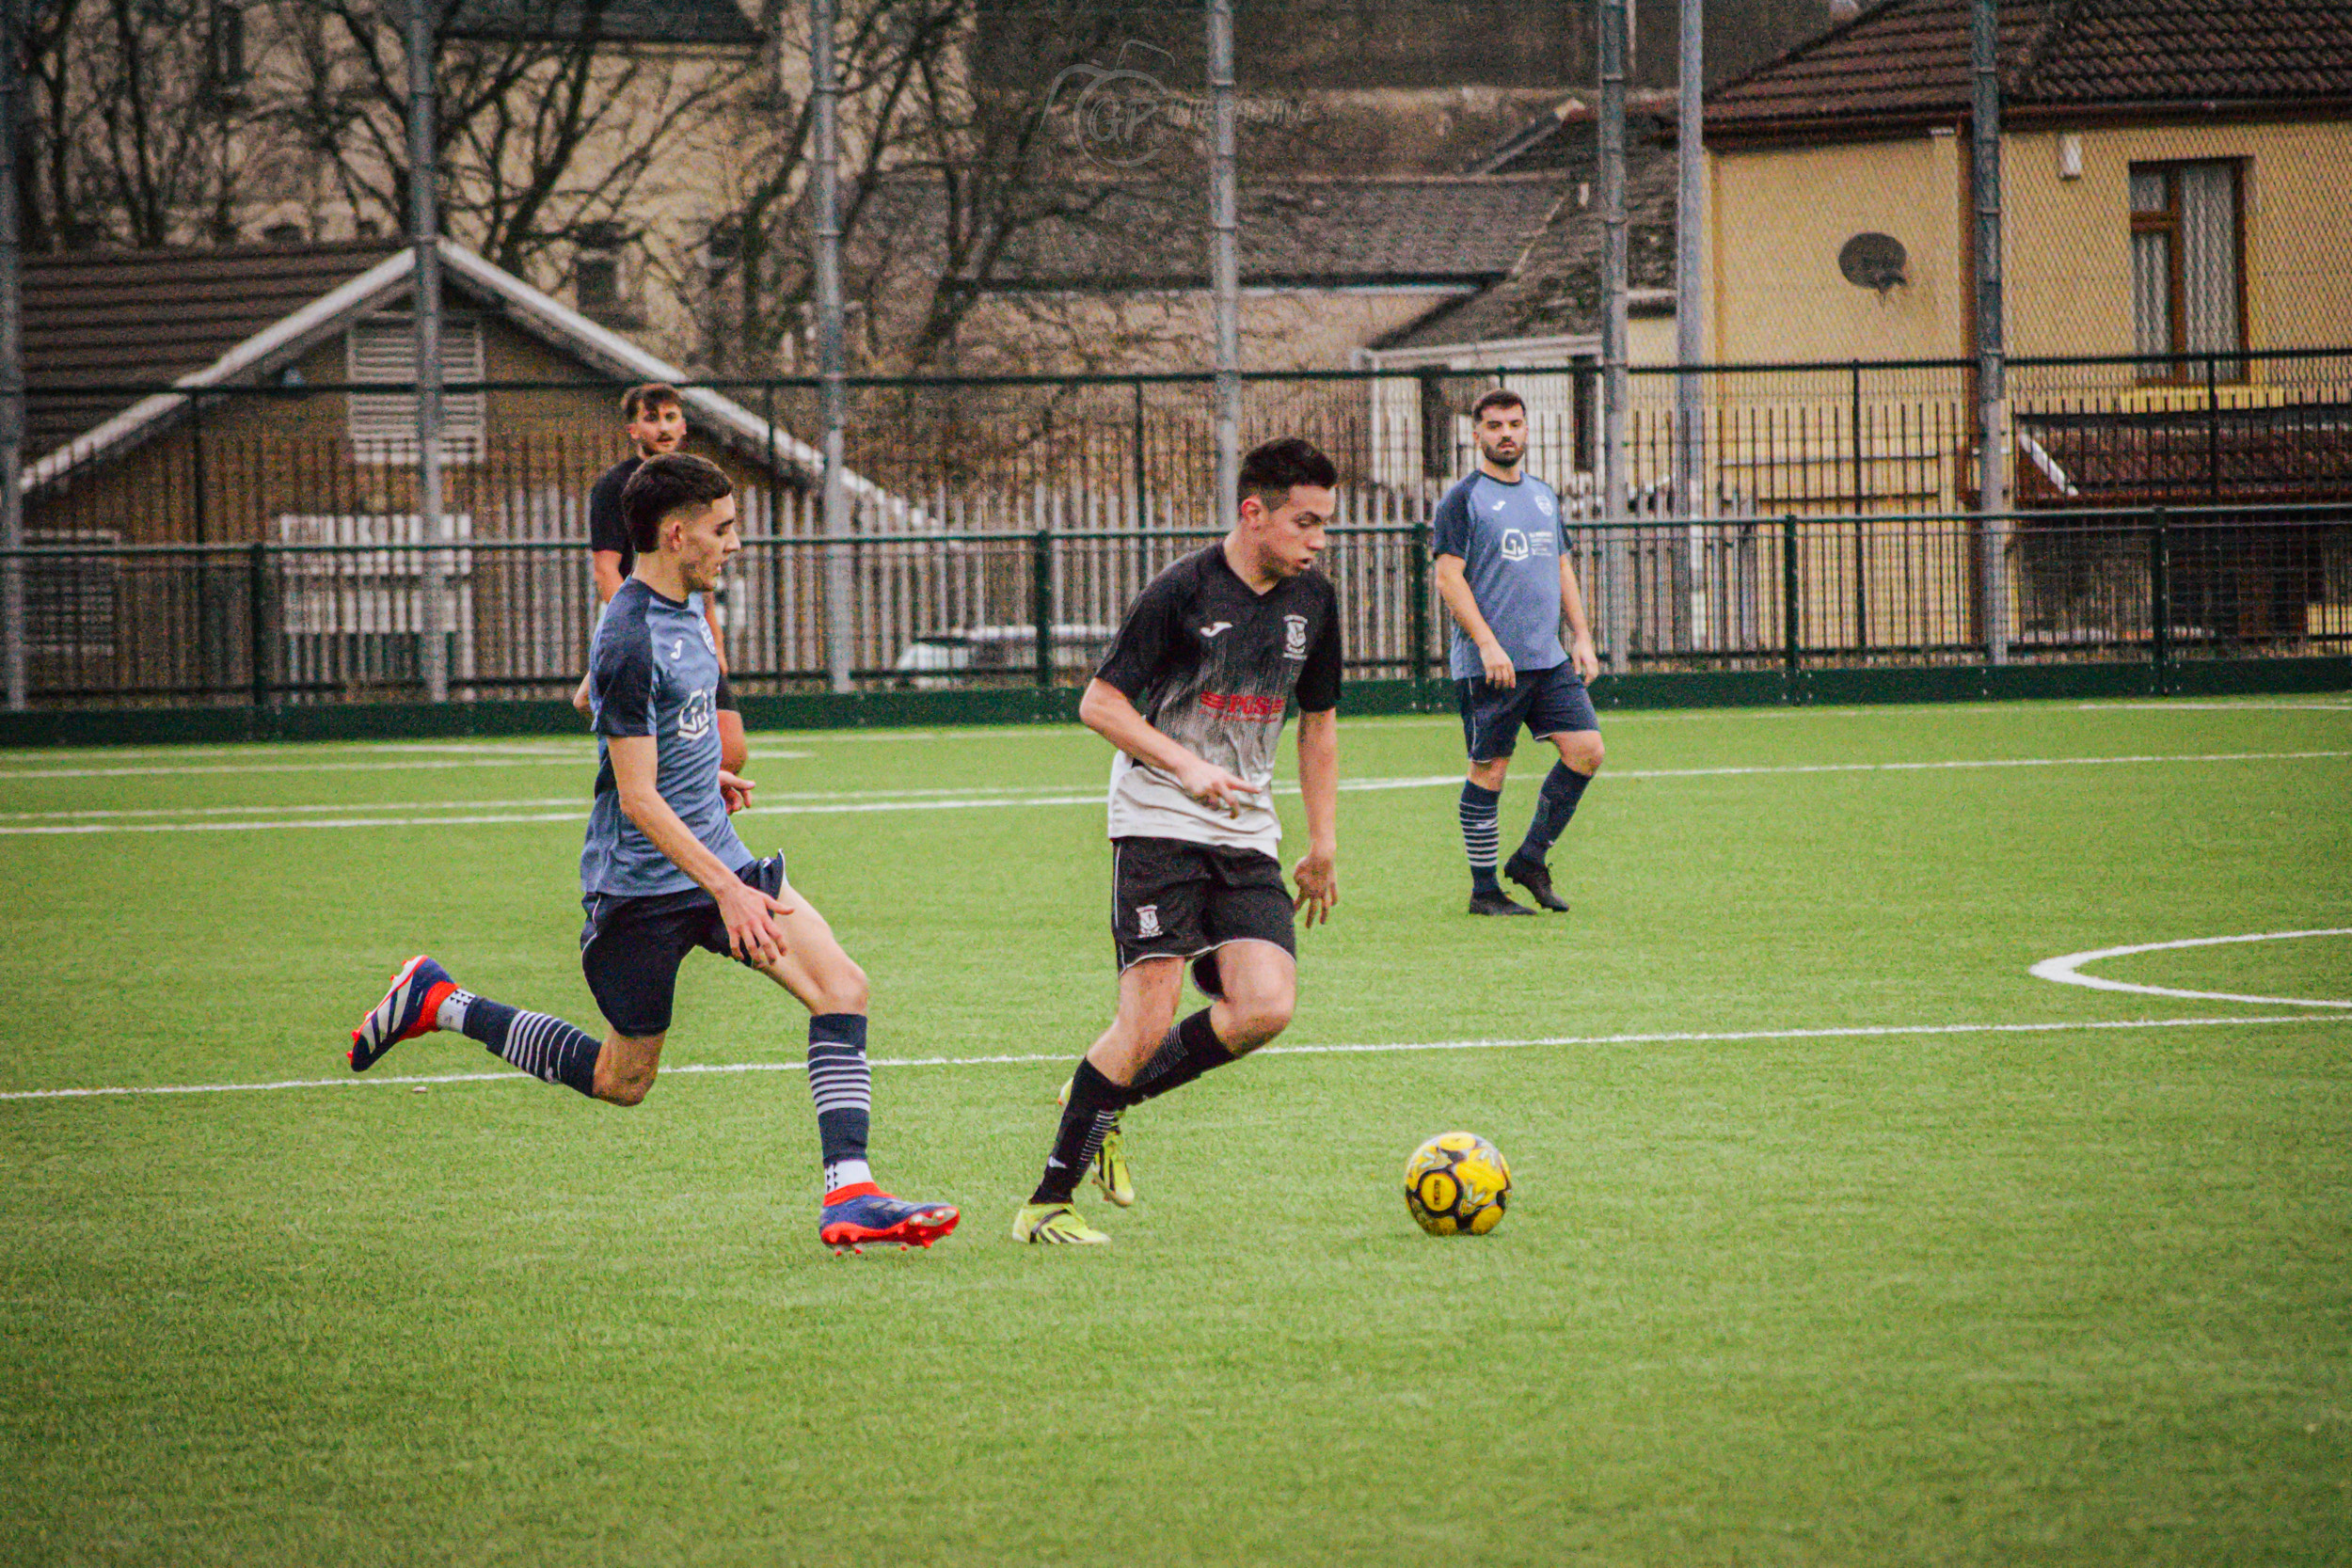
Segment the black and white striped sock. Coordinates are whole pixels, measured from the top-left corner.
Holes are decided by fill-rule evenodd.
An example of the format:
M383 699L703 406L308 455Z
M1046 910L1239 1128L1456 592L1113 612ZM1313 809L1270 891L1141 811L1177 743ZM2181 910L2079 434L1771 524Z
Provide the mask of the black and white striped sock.
M807 1063L810 1087L817 1112L827 1192L871 1180L866 1159L871 1111L871 1078L866 1053L867 1019L860 1014L820 1014L810 1019Z
M1486 789L1466 780L1459 800L1459 819L1474 891L1483 892L1500 891L1496 872L1499 854L1499 812L1500 791Z
M593 1098L596 1065L602 1042L563 1020L548 1015L524 1011L459 990L443 1005L444 1020L454 1010L458 1030L511 1064L547 1083L559 1083Z

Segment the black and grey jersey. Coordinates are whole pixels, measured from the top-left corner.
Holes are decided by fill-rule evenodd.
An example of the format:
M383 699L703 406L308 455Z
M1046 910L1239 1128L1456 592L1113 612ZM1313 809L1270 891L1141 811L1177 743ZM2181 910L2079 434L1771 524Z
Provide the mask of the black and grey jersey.
M1336 594L1327 578L1310 570L1258 594L1235 575L1218 544L1187 556L1155 578L1138 596L1096 674L1129 697L1151 723L1198 755L1246 779L1263 792L1234 816L1196 803L1168 775L1122 753L1114 760L1107 827L1111 837L1157 837L1274 852L1281 832L1269 795L1276 746L1293 703L1303 712L1328 712L1339 705L1343 657Z

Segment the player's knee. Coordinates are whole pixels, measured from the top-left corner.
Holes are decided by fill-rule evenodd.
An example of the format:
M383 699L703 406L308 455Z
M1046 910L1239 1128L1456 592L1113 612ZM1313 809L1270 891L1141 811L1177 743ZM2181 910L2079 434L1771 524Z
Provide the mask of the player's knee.
M1235 1037L1227 1042L1236 1053L1253 1050L1275 1037L1288 1026L1295 1011L1295 993L1290 988L1231 999Z
M622 1107L633 1107L643 1102L648 1095L657 1076L655 1069L650 1067L615 1069L609 1074L599 1068L595 1097L608 1103Z
M1597 771L1604 760L1605 750L1600 734L1595 730L1571 733L1562 740L1563 758L1576 770L1589 774Z
M864 1014L868 1010L870 989L866 972L852 960L844 958L837 967L831 969L821 978L817 1012Z
M1470 781L1481 788L1492 791L1501 789L1507 776L1509 759L1505 757L1485 762L1470 763L1468 775Z

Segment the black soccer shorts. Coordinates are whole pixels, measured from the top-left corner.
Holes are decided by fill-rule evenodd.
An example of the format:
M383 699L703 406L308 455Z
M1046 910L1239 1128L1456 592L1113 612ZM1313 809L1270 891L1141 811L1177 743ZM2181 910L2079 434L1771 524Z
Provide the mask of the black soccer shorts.
M1545 739L1555 734L1599 730L1597 718L1586 686L1570 660L1546 670L1518 672L1513 688L1497 687L1483 675L1454 680L1468 756L1475 764L1513 755L1521 723L1534 738Z
M1194 982L1205 996L1222 997L1215 951L1230 942L1251 940L1270 942L1295 958L1294 907L1278 861L1261 851L1152 837L1114 839L1113 935L1119 970L1157 956L1191 958Z
M715 899L699 886L675 893L635 897L594 894L582 899L587 917L580 937L582 970L601 1013L621 1036L641 1038L666 1032L672 1020L676 974L687 953L697 946L731 957L728 937ZM777 897L786 884L782 851L741 867L737 874L744 883Z

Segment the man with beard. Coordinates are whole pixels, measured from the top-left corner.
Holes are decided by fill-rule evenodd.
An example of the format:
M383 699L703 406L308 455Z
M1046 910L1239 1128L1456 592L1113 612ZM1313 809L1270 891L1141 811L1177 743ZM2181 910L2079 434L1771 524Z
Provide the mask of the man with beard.
M1527 915L1534 912L1504 894L1497 879L1499 802L1519 727L1557 747L1560 758L1544 782L1527 836L1501 870L1549 911L1570 907L1554 891L1547 859L1603 758L1603 746L1586 684L1599 670L1576 576L1565 545L1557 495L1543 482L1522 472L1528 441L1526 410L1519 395L1499 388L1481 396L1472 412L1479 467L1444 496L1434 515L1434 548L1438 591L1455 623L1448 667L1456 688L1470 765L1458 814L1473 885L1468 911L1475 915ZM1565 648L1559 633L1564 615L1571 636Z
M620 402L626 432L636 452L613 466L596 481L589 494L589 528L592 568L600 605L609 603L632 572L635 552L620 500L625 488L645 461L678 451L688 431L680 396L675 388L657 382L629 388ZM739 775L748 764L748 749L742 720L727 679L725 659L715 609L707 596L697 594L699 610L708 626L721 660L716 706L723 770ZM590 712L590 679L584 676L572 700L583 716Z

